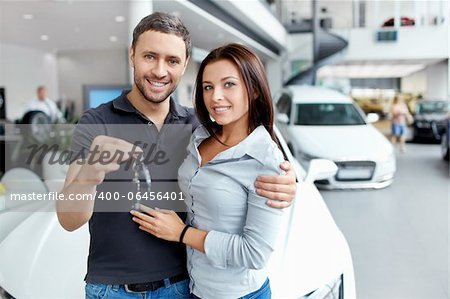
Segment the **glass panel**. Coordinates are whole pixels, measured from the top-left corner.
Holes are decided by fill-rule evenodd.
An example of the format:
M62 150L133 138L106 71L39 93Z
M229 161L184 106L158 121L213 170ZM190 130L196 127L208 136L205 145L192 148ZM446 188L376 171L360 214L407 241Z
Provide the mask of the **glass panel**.
M315 104L296 104L297 117L295 121L295 125L315 125L319 126L328 125L333 125L337 126L342 125L364 125L365 121L364 120L353 104L337 103L319 103Z
M292 101L290 96L286 94L283 94L280 99L276 104L278 112L281 113L285 114L289 117L290 117Z
M444 6L444 1L427 1L427 8L428 14L426 17L426 21L425 25L438 25L441 23L443 15L443 11L442 10Z
M414 20L414 23L417 24L417 20L415 20L415 1L400 1L400 17L406 17L412 20ZM402 26L404 25L403 23Z
M393 24L393 19L395 15L395 1L379 1L379 18L378 20L374 20L378 26L378 27L382 27L384 23L385 24L388 25L391 21L392 18L392 23L391 27Z
M297 24L302 22L302 20L308 19L312 19L312 4L310 0L290 0L288 1L281 1L282 19L282 24Z
M448 102L446 101L428 101L426 102L422 102L417 104L416 113L421 114L445 114L448 110Z
M320 19L325 20L321 22L327 24L331 21L331 28L352 28L352 13L353 15L352 9L353 5L352 1L341 0L337 1L329 0L324 1L319 1L319 13Z

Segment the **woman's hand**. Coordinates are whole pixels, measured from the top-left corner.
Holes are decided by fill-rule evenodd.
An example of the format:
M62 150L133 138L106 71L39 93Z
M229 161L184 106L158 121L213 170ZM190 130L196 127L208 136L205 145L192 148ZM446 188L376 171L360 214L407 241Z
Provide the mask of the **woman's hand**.
M170 241L178 242L182 231L185 226L184 222L180 218L175 212L171 210L157 209L156 210L141 204L139 204L137 208L143 212L139 212L135 210L129 212L134 216L131 220L139 224L139 229L147 232L159 238Z

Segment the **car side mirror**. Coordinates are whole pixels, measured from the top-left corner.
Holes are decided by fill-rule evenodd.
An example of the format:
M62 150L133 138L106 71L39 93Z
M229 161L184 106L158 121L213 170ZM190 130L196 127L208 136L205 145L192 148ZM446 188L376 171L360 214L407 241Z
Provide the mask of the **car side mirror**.
M332 161L325 159L314 159L310 161L310 162L307 174L305 180L305 182L312 183L317 180L321 180L329 178L333 176L337 173L338 169L337 165Z
M289 118L287 114L283 113L278 113L276 117L277 121L283 124L289 124Z
M379 115L375 113L368 113L367 116L367 121L370 123L374 123L378 121L379 119Z

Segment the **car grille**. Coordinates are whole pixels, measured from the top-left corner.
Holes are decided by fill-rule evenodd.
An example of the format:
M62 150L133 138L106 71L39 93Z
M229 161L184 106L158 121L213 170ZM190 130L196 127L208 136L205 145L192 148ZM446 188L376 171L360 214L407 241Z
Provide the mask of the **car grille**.
M376 164L375 162L371 161L347 161L345 162L335 162L338 167L338 171L335 177L336 181L367 181L372 179Z
M446 124L442 122L434 122L436 121L428 122L423 121L419 123L416 123L416 124L414 128L414 136L416 137L433 138L437 140L440 140L440 136L445 132L445 128Z

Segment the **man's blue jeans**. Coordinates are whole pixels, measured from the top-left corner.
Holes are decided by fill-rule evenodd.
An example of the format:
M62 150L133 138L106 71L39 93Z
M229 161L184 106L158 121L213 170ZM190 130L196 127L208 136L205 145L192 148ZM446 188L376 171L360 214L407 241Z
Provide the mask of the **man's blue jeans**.
M169 284L154 291L149 291L140 293L128 292L124 289L126 288L122 285L112 285L92 283L86 283L85 289L86 299L165 299L169 298L180 299L191 299L189 287L189 280L187 279L173 284Z

